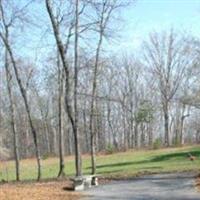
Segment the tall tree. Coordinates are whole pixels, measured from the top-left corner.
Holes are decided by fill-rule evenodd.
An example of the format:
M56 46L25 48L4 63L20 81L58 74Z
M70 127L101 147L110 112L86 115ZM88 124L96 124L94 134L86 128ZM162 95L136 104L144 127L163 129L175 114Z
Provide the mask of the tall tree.
M75 150L75 154L77 158L76 160L77 172L77 176L83 175L82 174L82 167L81 152L79 139L78 124L79 126L78 119L78 104L77 100L78 86L78 64L79 66L78 59L78 54L79 36L79 0L76 0L75 5L75 37L74 46L74 140L76 146Z
M164 127L165 145L168 146L170 145L170 141L169 124L170 119L169 115L170 109L170 103L173 98L177 92L181 83L186 68L189 63L187 48L187 44L185 43L183 38L179 37L172 29L169 33L163 33L159 35L158 33L154 33L150 35L150 41L144 45L145 53L144 52L145 57L146 65L151 68L153 76L157 77L158 83L158 87L160 92L164 121Z
M69 68L67 60L66 52L64 43L61 38L61 35L59 29L59 25L56 21L56 19L53 12L52 1L50 0L46 0L46 6L53 30L55 39L59 54L65 74L65 109L68 115L69 119L71 123L74 136L75 144L75 160L76 172L76 176L81 176L82 173L81 168L81 159L79 138L78 133L77 120L77 111L76 104L74 101L75 114L73 114L73 105L71 100L70 99L71 90L70 75ZM78 79L76 79L77 73L74 77L74 84L76 88L77 84ZM76 7L75 11L77 15L78 9L78 6L76 1ZM77 36L75 36L77 44L78 44L77 38L78 38L77 34L74 34ZM75 16L77 26L78 26L77 22L78 22L77 16ZM77 68L78 63L79 62L75 59L77 63L75 63L75 64ZM75 94L74 100L77 98Z
M4 30L0 30L0 37L9 55L15 74L16 79L23 99L26 111L28 118L29 123L32 133L34 141L35 147L35 152L37 160L37 165L38 169L37 180L40 180L41 176L41 171L40 152L38 144L38 140L36 130L33 123L31 116L29 104L28 103L26 91L21 79L19 71L17 65L16 59L14 55L12 46L10 42L9 35L9 28L13 26L14 22L13 20L15 20L19 18L18 14L21 14L22 10L17 10L17 11L13 9L12 12L13 12L9 20L5 17L5 13L3 1L1 0L0 1L0 9L2 20L2 26ZM5 32L6 33L8 34L6 38Z
M93 8L95 12L97 17L96 22L97 27L96 30L98 34L97 45L96 51L95 52L95 56L93 72L92 85L92 95L90 109L90 116L89 125L91 141L91 161L92 169L91 173L94 174L96 173L96 169L95 148L95 142L96 136L95 131L93 126L94 124L94 108L95 98L97 87L97 78L99 65L101 49L102 47L103 39L106 35L106 30L109 26L109 22L115 10L126 5L122 1L118 0L111 1L109 0L104 0L102 1L91 1L92 8Z
M7 87L9 99L10 106L10 122L13 135L13 139L14 143L13 145L14 153L15 162L16 176L16 180L19 181L20 179L20 167L19 158L18 137L16 128L15 117L15 106L13 97L12 84L12 76L11 72L9 68L8 53L6 49L5 54L5 65L6 75ZM6 32L6 39L8 36L8 32Z
M65 166L64 161L64 147L63 130L63 112L62 108L63 104L63 79L64 79L62 67L60 65L60 57L58 54L57 58L58 76L58 110L58 123L59 141L59 168L58 177L64 176L65 174L64 170Z

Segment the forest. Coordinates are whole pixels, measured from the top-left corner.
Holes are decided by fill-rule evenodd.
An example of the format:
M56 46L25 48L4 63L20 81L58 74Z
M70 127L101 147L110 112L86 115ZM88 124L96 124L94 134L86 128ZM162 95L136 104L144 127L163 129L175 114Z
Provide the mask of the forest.
M19 2L14 0L0 0L0 161L7 160L15 160L16 172L16 180L20 180L20 160L28 158L37 158L37 179L41 180L41 159L52 157L59 157L59 167L58 176L65 176L65 155L75 155L75 162L76 176L82 175L82 155L89 154L91 158L91 173L96 174L96 154L126 151L130 149L154 149L200 143L200 39L183 30L178 30L173 27L167 30L150 32L148 36L136 50L122 49L117 49L120 34L124 29L123 15L129 7L134 11L138 1L128 0L24 0Z

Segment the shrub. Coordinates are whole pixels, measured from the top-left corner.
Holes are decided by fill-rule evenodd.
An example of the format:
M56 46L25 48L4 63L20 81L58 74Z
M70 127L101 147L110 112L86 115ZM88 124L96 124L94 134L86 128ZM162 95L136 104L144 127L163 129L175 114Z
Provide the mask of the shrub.
M114 146L110 144L108 144L106 148L106 154L113 154L115 150Z
M42 156L42 160L45 160L49 158L50 157L52 156L48 153L47 153Z
M158 138L154 141L153 145L153 149L157 149L161 148L162 144L162 142L160 138Z

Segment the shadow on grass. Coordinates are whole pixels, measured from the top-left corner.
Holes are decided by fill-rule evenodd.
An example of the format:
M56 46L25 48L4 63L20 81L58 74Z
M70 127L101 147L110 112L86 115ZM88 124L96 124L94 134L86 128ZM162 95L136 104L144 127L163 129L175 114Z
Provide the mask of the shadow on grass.
M169 160L175 158L179 159L182 158L184 159L188 157L188 153L189 153L194 156L197 157L199 157L200 155L200 150L198 151L185 152L175 153L171 153L158 156L157 156L150 160L152 162L159 162Z
M104 174L111 174L121 172L123 170L117 170L112 169L108 170L102 170L101 173Z
M162 175L157 174L156 176L156 174L152 176L150 175L145 176L143 177L139 177L138 180L150 180L154 181L153 180L157 181L162 180L160 181L165 180L176 180L185 179L187 180L191 178L195 178L197 177L196 173L190 172L181 172L179 173L172 173L170 174L166 173L165 175L165 173ZM159 184L161 183L159 182L157 182ZM156 183L156 182L154 182L155 185ZM137 179L138 178L134 179L137 180ZM169 184L171 183L166 183ZM181 187L183 187L182 185Z
M134 169L139 170L143 171L142 170L146 171L151 170L151 171L154 170L160 170L164 168L162 167L154 166L156 167L142 167L134 168ZM117 172L121 173L119 172L127 173L125 172L124 171L123 169L119 170L110 169L108 170L101 170L100 173L104 174L108 174L119 173Z
M125 162L121 162L108 164L100 165L97 166L97 169L100 169L109 167L114 168L112 167L120 167L132 165L135 165L152 163L168 161L172 159L177 159L177 163L181 158L187 160L188 158L188 153L191 153L193 156L198 157L200 156L200 150L198 151L192 151L176 153L170 153L157 156L154 156L153 158L146 160L137 161ZM144 167L144 169L156 168L160 168L158 167ZM140 169L143 169L141 165ZM92 167L90 167L86 169L90 169ZM112 170L113 173L113 168Z

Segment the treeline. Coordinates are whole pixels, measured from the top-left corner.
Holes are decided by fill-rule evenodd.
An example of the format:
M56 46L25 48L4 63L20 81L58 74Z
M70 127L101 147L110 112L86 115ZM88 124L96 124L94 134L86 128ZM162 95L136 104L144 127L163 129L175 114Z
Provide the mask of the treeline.
M38 180L42 177L40 159L49 156L59 156L60 164L58 176L64 175L64 156L75 154L76 170L76 176L82 175L81 158L82 153L91 153L92 174L96 173L96 166L95 153L102 152L125 151L132 148L157 148L167 146L200 143L200 94L199 90L200 70L199 66L200 50L200 40L190 35L184 35L173 29L157 33L151 33L147 39L136 52L121 51L111 55L106 48L110 40L114 38L117 29L116 25L119 19L118 12L128 7L132 1L108 0L97 1L90 0L60 1L46 0L45 2L31 1L23 5L11 0L0 0L0 46L1 50L0 73L1 77L0 92L0 159L9 158L15 159L16 167L16 179L20 180L20 159L36 156L38 165ZM24 42L31 41L31 37L35 37L42 41L40 47L35 47L35 43L30 42L29 57L22 56L27 52ZM40 7L41 23L31 11L34 7ZM30 36L27 32L33 31L38 36ZM41 53L38 58L34 58L35 51ZM38 29L43 29L42 34Z

